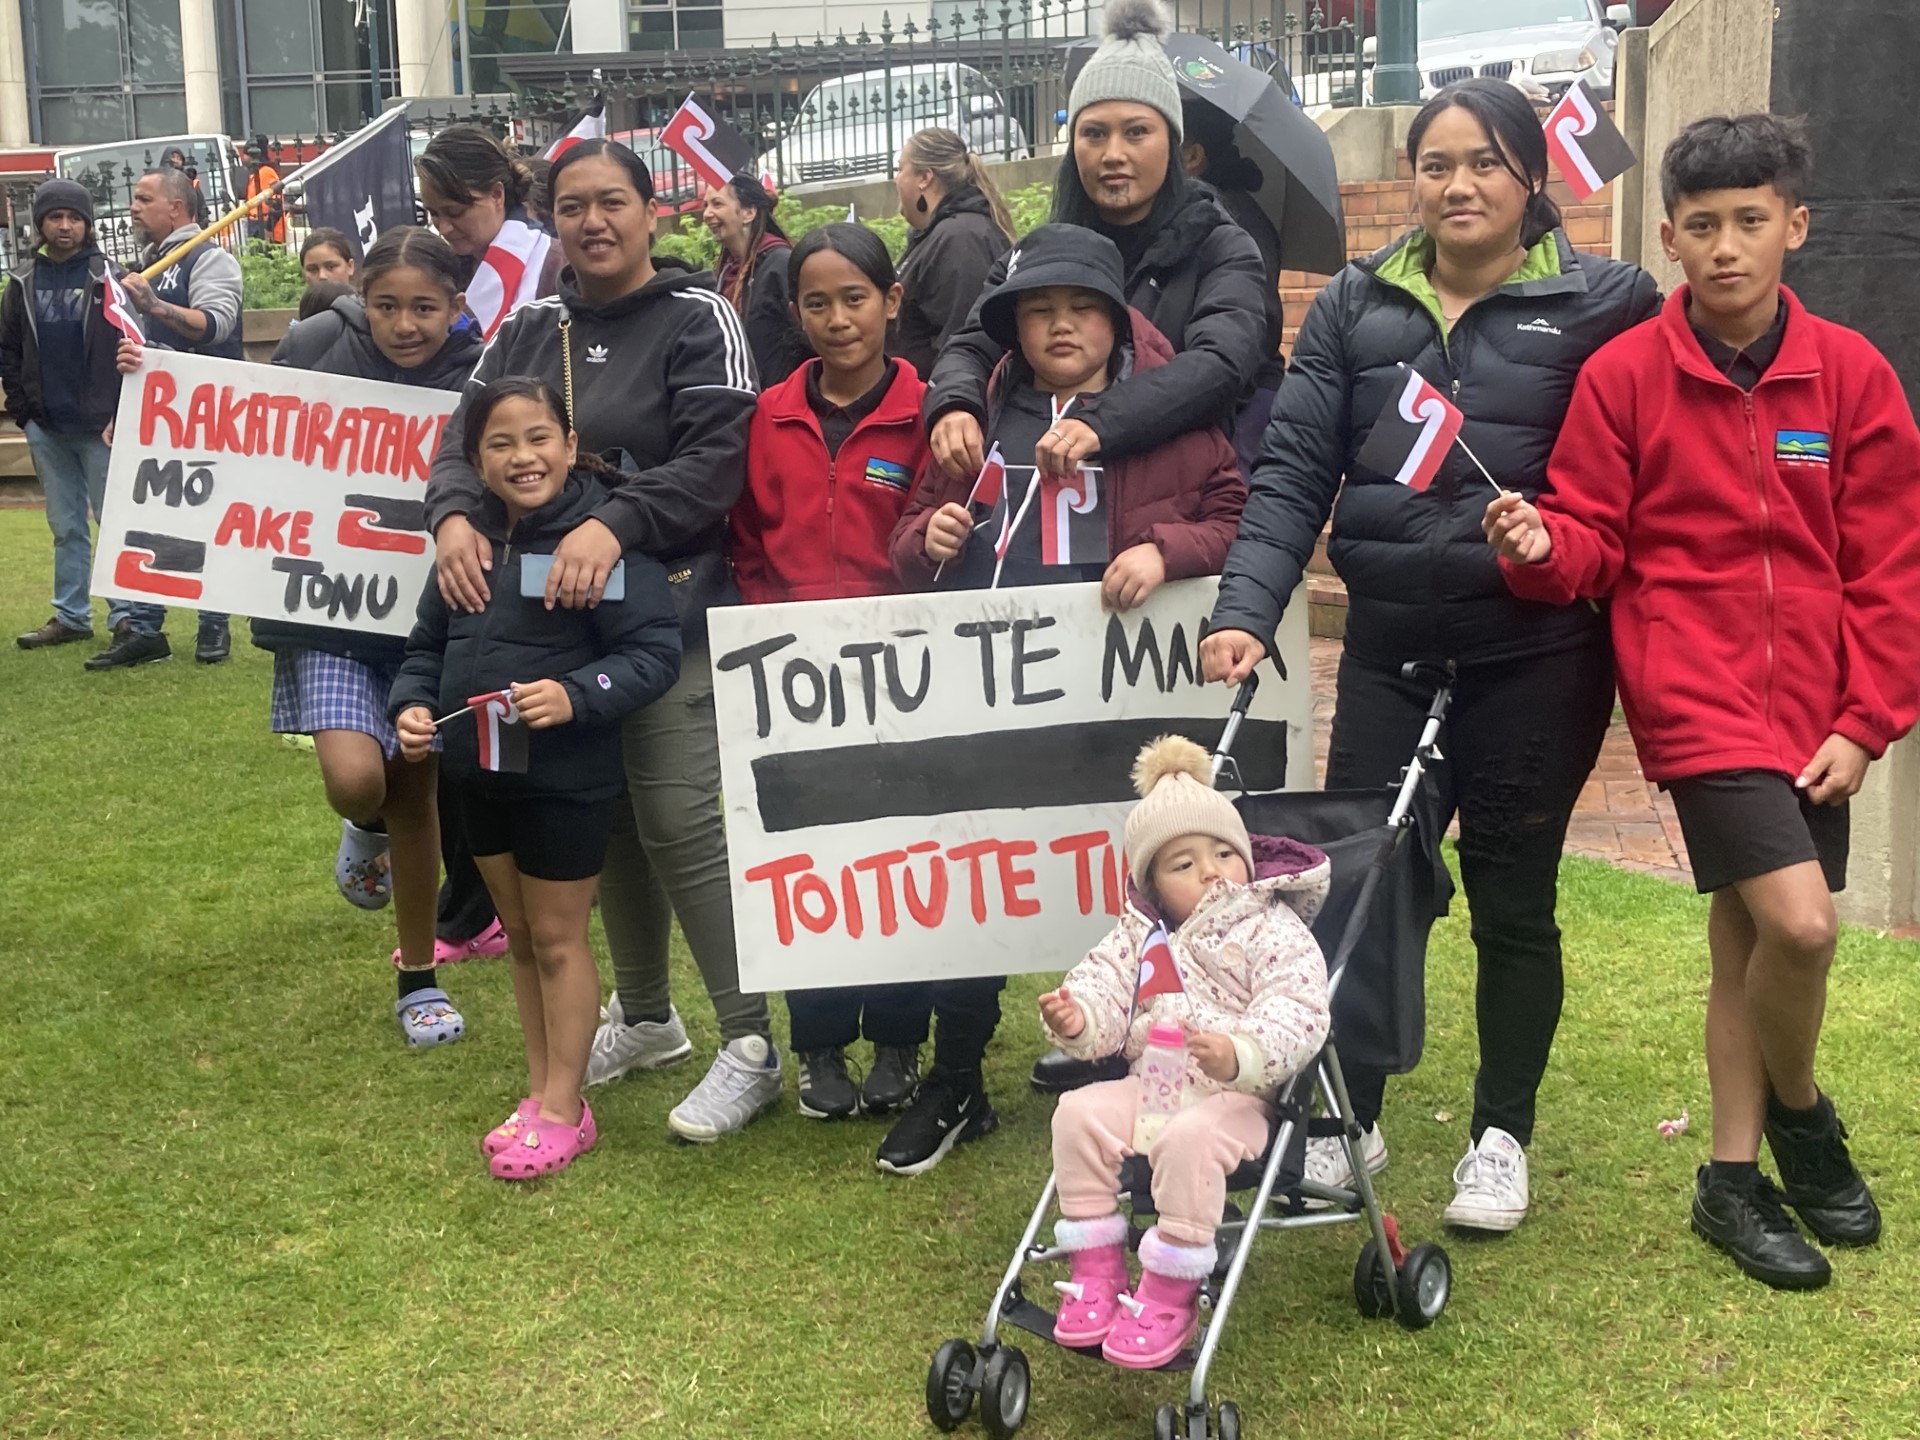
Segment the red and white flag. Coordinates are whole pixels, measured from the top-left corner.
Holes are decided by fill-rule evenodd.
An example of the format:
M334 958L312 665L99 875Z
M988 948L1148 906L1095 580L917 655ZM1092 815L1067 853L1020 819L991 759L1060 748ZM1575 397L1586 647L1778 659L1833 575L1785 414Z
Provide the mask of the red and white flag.
M510 690L505 689L468 698L477 722L479 763L484 770L506 773L524 774L528 770L529 734L512 699Z
M507 219L478 266L466 292L466 303L481 329L483 338L490 340L513 311L537 298L540 278L554 238L520 219Z
M1596 99L1584 80L1572 85L1544 122L1549 151L1564 180L1582 202L1589 198L1638 162L1628 141Z
M567 131L548 148L543 158L550 162L556 161L568 150L580 142L591 139L604 139L607 135L604 96L597 96L591 105L582 111Z
M1109 559L1107 516L1102 493L1102 471L1097 467L1082 466L1071 478L1045 474L1040 478L1041 526L1041 561L1046 565L1105 563Z
M109 265L105 272L105 293L103 301L103 313L108 322L126 338L138 345L145 345L145 338L127 295L113 267Z
M1135 990L1135 1008L1157 995L1183 993L1184 989L1177 969L1165 923L1161 921L1147 937L1142 948Z
M977 523L984 520L1000 502L1005 491L1006 467L998 442L995 442L989 451L966 502Z
M714 116L692 92L660 131L660 142L684 158L708 187L722 187L753 162L752 150L732 127Z
M1435 477L1461 431L1464 417L1437 388L1403 362L1406 382L1390 396L1355 458L1355 465L1384 475L1423 493Z

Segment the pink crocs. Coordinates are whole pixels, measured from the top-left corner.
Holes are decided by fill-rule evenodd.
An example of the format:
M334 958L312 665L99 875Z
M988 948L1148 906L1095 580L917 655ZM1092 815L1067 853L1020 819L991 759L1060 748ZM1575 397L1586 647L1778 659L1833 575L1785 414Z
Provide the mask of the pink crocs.
M1126 1220L1118 1213L1089 1220L1062 1219L1056 1223L1056 1243L1070 1252L1071 1279L1053 1282L1061 1297L1052 1338L1067 1348L1089 1348L1101 1345L1121 1314L1118 1298L1127 1288L1129 1279L1125 1254Z
M1102 1352L1107 1361L1126 1368L1156 1369L1174 1360L1198 1332L1198 1292L1217 1262L1217 1247L1181 1245L1162 1239L1157 1226L1143 1237L1139 1251L1142 1268L1142 1280L1133 1295L1117 1297L1123 1311L1103 1343Z
M481 1143L483 1154L490 1158L511 1146L518 1137L520 1130L525 1123L537 1120L540 1101L532 1097L525 1097L508 1118L486 1133Z
M560 1173L597 1143L597 1128L590 1109L583 1101L581 1120L578 1125L570 1126L542 1119L536 1114L520 1124L513 1142L490 1159L490 1172L496 1178L509 1181L525 1180Z
M509 940L501 922L496 918L487 929L468 941L456 942L436 938L432 963L433 967L464 962L471 959L496 957L508 953ZM401 950L397 948L392 953L392 962L396 969L402 967Z

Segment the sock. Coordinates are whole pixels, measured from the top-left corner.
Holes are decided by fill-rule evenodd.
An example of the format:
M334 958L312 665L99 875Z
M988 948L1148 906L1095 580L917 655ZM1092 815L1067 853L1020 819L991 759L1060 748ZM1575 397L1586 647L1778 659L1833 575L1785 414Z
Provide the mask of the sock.
M1805 1133L1818 1133L1826 1130L1831 1114L1831 1105L1826 1096L1821 1093L1814 1106L1804 1110L1788 1108L1769 1092L1768 1103L1768 1121L1785 1129Z
M670 1010L663 1009L655 1012L637 1013L627 1013L625 1022L629 1025L644 1023L664 1025L670 1020Z
M1758 1181L1760 1174L1758 1162L1738 1162L1711 1160L1708 1166L1708 1178L1710 1183L1738 1189L1748 1189Z
M398 982L398 998L403 999L417 991L434 987L436 983L434 970L430 968L415 970L401 969L397 970Z

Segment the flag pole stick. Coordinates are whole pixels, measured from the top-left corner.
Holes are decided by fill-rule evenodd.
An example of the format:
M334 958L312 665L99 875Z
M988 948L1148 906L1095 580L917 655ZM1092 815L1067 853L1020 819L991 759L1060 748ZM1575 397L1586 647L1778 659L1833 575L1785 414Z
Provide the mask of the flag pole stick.
M470 704L431 721L431 723L436 729L453 719L475 710L475 705Z
M1456 436L1454 441L1468 457L1483 476L1496 490L1500 495L1504 496L1511 493L1496 480L1492 476L1484 465L1460 437Z
M1039 486L1039 470L1036 466L1021 505L1009 525L1006 538L1007 549L1011 544ZM989 588L997 591L1004 563L1005 549L997 557L992 579Z

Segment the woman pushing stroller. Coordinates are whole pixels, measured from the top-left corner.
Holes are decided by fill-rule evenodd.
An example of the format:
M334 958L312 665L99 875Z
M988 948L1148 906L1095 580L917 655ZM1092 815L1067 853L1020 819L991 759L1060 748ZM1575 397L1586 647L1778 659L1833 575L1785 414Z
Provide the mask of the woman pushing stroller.
M1268 1142L1272 1095L1324 1048L1330 1027L1326 965L1309 925L1327 893L1331 868L1321 852L1287 840L1251 836L1229 798L1212 788L1207 754L1193 741L1169 735L1144 747L1133 769L1140 800L1126 821L1131 901L1115 928L1039 1004L1050 1037L1076 1059L1124 1052L1135 1073L1124 1079L1090 1085L1062 1096L1053 1120L1053 1154L1061 1214L1055 1237L1072 1259L1053 1338L1076 1349L1100 1345L1107 1360L1129 1368L1155 1368L1175 1358L1197 1330L1197 1292L1219 1262L1214 1240L1232 1171L1261 1154ZM1149 1157L1157 1225L1140 1241L1141 1281L1130 1292L1126 1256L1127 1221L1115 1207L1123 1159L1139 1151ZM1172 1082L1179 1095L1156 1138L1135 1130L1149 1104L1142 1084L1169 1025L1184 1034L1184 1073ZM1145 984L1142 955L1172 971Z

